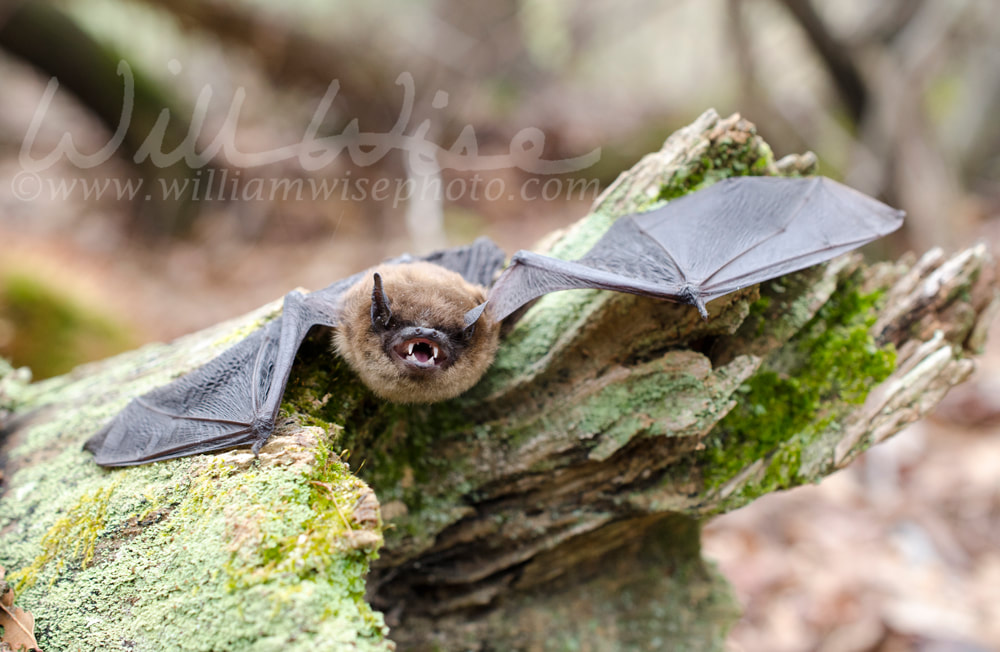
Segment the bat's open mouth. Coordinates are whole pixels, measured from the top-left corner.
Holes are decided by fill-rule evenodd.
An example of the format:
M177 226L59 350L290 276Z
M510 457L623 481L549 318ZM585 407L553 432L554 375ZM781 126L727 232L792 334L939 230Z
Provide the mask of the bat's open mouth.
M431 368L442 365L446 360L447 356L440 346L432 340L425 338L413 338L404 341L393 348L395 352L405 363L421 368Z

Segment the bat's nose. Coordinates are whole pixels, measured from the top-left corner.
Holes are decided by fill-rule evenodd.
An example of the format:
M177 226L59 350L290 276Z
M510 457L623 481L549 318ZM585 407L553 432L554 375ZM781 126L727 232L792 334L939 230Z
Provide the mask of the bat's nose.
M397 342L408 340L421 338L430 340L441 346L447 346L449 339L447 334L434 328L414 326L400 329L394 333L392 341Z

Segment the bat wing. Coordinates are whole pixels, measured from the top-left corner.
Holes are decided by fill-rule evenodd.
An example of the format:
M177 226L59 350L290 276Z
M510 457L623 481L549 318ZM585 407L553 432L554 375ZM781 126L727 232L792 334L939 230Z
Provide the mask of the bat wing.
M128 466L243 446L253 446L256 453L271 434L297 350L311 327L317 325L336 326L342 294L368 272L361 272L308 295L293 292L286 296L281 317L258 329L205 365L170 383L134 399L100 431L88 440L84 447L94 454L96 462L103 466ZM503 264L503 252L487 239L481 239L470 245L429 255L424 260L437 263L461 274L471 281L486 285ZM412 262L413 258L404 256L386 262L392 264Z
M442 266L461 275L468 281L488 288L493 282L498 272L503 269L506 258L505 252L489 239L485 237L480 237L471 244L435 252L426 256L423 260Z
M524 304L548 292L578 288L600 288L694 304L706 318L705 302L739 289L823 262L896 230L901 224L904 213L828 178L739 177L724 180L707 189L678 199L652 212L620 218L583 258L566 262L530 252L519 251L491 290L489 301L491 315L500 321Z
M95 461L102 466L127 466L242 446L253 446L256 451L270 436L296 351L311 326L318 324L331 325L336 316L335 300L339 294L323 290L309 295L293 292L286 296L282 316L255 331L209 363L178 379L133 400L99 432L87 441L84 447L95 455Z

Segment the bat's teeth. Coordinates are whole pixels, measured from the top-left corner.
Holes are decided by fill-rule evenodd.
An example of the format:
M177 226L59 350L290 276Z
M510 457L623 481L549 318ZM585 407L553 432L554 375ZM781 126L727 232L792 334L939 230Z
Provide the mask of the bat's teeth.
M422 368L428 368L439 365L447 358L447 352L440 346L428 338L417 337L410 340L402 342L395 347L395 354L408 363L417 365Z

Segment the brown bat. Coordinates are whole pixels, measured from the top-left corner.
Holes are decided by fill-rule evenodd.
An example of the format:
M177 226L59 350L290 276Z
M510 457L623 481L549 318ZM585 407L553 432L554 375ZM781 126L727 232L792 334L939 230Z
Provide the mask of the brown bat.
M314 325L333 327L335 349L374 393L392 402L436 402L456 396L475 384L490 366L500 341L501 324L528 303L549 292L578 288L598 288L690 303L707 319L706 302L730 292L823 262L898 229L903 213L826 178L738 177L675 200L648 213L620 218L585 256L573 262L521 250L497 279L506 255L488 239L416 259L405 256L340 281L309 295L293 292L286 296L282 316L262 327L206 365L173 382L137 398L85 444L101 466L126 466L240 446L258 451L271 434L295 355L304 337Z
M474 385L492 362L499 343L500 322L482 318L467 324L467 314L486 302L487 288L470 282L460 274L433 263L418 262L379 266L370 277L359 280L344 293L339 324L333 335L335 349L358 374L363 382L382 398L399 403L436 402L457 396Z

